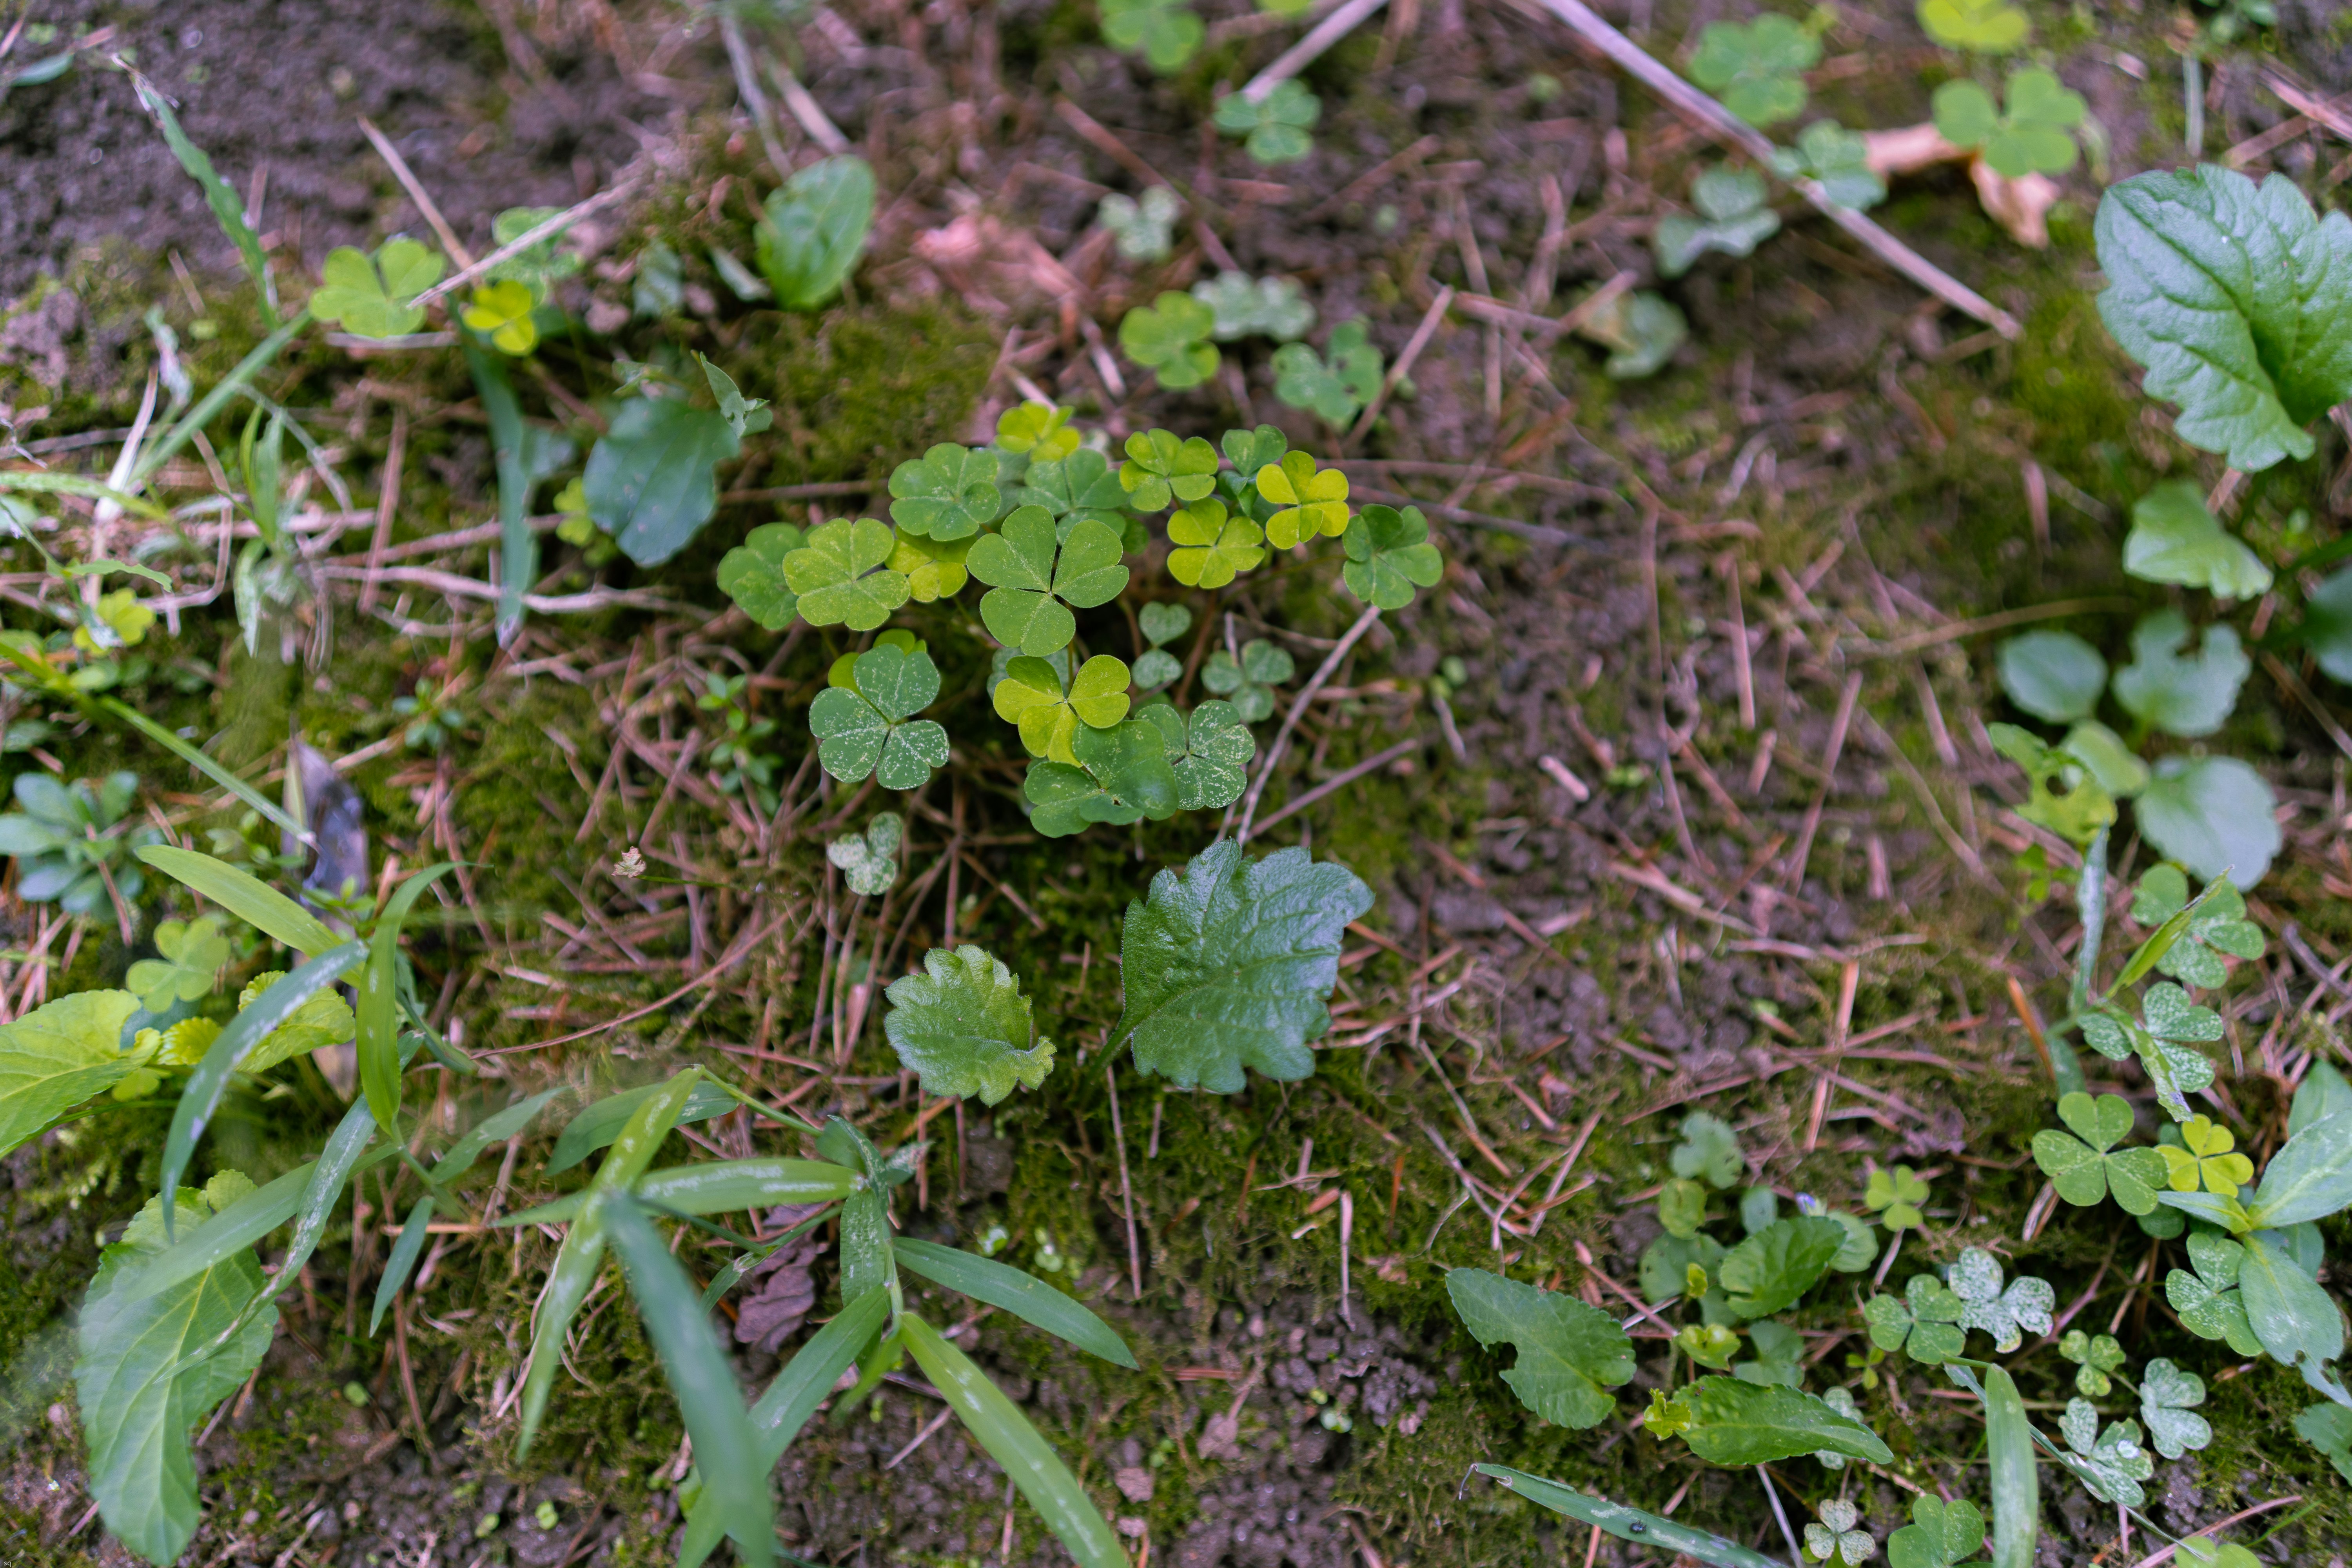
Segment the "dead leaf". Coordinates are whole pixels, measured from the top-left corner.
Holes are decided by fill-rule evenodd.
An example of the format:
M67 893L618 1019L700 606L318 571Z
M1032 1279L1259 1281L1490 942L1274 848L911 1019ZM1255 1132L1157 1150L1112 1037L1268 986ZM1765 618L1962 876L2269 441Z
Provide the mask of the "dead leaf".
M1086 292L1079 280L1027 230L1013 228L985 211L971 210L919 236L911 247L916 258L932 269L976 311L1003 319L1025 307L1049 303L1074 313Z
M780 1248L749 1272L750 1291L739 1306L734 1332L737 1342L773 1353L801 1327L816 1304L817 1289L811 1265L829 1248L822 1240L808 1239ZM770 1233L791 1229L823 1205L789 1205L770 1210L766 1225Z
M1865 159L1871 170L1884 179L1914 173L1941 163L1968 158L1969 151L1946 141L1931 121L1909 126L1864 132Z
M2014 179L2002 175L1979 158L1970 163L1969 174L1984 209L2021 244L2035 249L2046 248L2051 241L2046 221L2048 212L2063 194L2056 181L2035 172Z

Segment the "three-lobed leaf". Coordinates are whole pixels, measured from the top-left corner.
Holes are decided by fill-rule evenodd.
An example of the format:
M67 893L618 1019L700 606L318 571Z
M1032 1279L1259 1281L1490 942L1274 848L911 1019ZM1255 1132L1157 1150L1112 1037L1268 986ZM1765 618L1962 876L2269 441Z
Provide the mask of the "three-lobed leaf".
M1411 603L1417 588L1433 588L1443 577L1444 563L1435 546L1429 542L1427 521L1418 507L1395 508L1373 503L1349 521L1342 539L1347 559L1341 572L1344 584L1359 600L1386 610L1401 609Z
M2174 479L2158 485L2133 505L2133 524L2124 544L2123 565L2126 573L2147 581L2207 589L2221 599L2251 600L2270 590L2274 574L2249 547L2222 529L2196 485Z
M977 946L967 944L954 950L934 949L924 954L924 973L904 975L887 986L884 1030L901 1064L920 1076L925 1094L962 1098L978 1095L984 1104L996 1105L1018 1086L1037 1089L1054 1065L1053 1042L1037 1036L1029 1001L1006 964Z
M1808 99L1802 74L1819 63L1822 48L1815 35L1788 16L1766 12L1750 23L1714 22L1704 29L1689 67L1691 78L1720 97L1725 108L1751 125L1765 126L1797 117Z
M1231 839L1206 849L1181 872L1165 869L1154 877L1147 898L1129 905L1122 941L1125 1005L1111 1041L1130 1043L1139 1067L1176 1085L1231 1094L1244 1088L1245 1067L1279 1080L1303 1079L1314 1065L1306 1043L1326 1032L1343 929L1370 909L1371 890L1349 869L1292 847L1252 862Z
M322 267L322 287L313 291L307 306L311 316L322 321L338 322L355 336L379 340L415 332L424 322L425 311L410 301L437 282L445 266L444 258L414 240L396 238L387 241L372 258L360 250L346 247L331 251Z
M890 516L902 533L944 541L968 538L997 519L1002 504L997 458L988 451L944 442L929 447L923 457L898 464L889 478Z
M845 783L857 783L871 774L883 788L904 791L919 788L933 770L946 765L950 754L945 730L934 721L911 718L938 699L940 676L927 652L883 643L857 655L852 666L853 687L830 686L817 695L809 710L810 730L819 740L819 760L830 774Z
M804 546L807 535L793 524L777 522L757 527L745 536L744 542L725 553L717 568L717 584L755 624L768 630L782 630L790 625L797 614L798 598L782 573L782 562L789 553Z
M1215 373L1221 361L1219 352L1210 341L1216 322L1213 310L1189 295L1164 290L1152 304L1134 307L1122 318L1118 333L1120 346L1134 362L1154 370L1163 389L1179 392L1200 384Z
M887 567L896 545L892 526L871 518L853 519L835 519L809 531L799 547L784 552L778 564L787 588L797 596L797 612L813 626L842 625L854 632L878 628L909 597L910 590L906 574Z
M2113 684L2117 701L2141 721L2177 737L2196 738L2212 734L2226 721L2252 666L2232 627L2219 623L2204 627L2197 653L2182 653L2190 635L2190 626L2178 611L2167 609L2146 616L2132 632L2134 662L2116 672Z

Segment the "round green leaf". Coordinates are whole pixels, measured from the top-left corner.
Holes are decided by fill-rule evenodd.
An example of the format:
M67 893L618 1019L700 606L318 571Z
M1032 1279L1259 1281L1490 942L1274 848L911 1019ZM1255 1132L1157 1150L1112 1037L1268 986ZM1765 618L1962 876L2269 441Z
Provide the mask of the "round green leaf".
M923 1093L964 1098L978 1095L984 1104L995 1105L1018 1087L1038 1088L1055 1063L1053 1043L1036 1036L1029 1002L1008 967L978 946L966 945L952 951L934 949L924 955L924 973L903 976L887 986L884 1030L902 1064L921 1076Z
M755 623L768 630L781 630L790 625L797 613L798 599L782 572L784 555L804 545L803 531L789 523L771 523L752 530L742 544L726 552L717 570L718 586L738 604Z
M2001 644L1998 655L1998 669L2002 688L2012 702L2029 713L2053 723L2068 723L2092 716L2107 680L2105 660L2086 642L2071 632L2042 630L2025 634Z
M2185 656L2180 652L2190 634L2187 622L2177 611L2164 610L2146 617L2133 631L2134 663L2116 672L2113 685L2119 702L2140 720L2176 736L2197 737L2211 734L2226 721L2251 667L2233 629L2222 624L2205 627L2199 652Z

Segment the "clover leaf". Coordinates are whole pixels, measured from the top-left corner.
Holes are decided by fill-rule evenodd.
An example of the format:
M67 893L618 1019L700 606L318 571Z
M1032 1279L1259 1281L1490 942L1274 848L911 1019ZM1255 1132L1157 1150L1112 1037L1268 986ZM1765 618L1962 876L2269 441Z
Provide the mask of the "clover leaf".
M1186 294L1163 290L1151 305L1134 307L1121 320L1118 334L1121 348L1138 363L1152 369L1165 390L1180 391L1202 384L1214 374L1221 362L1218 351L1210 341L1216 322L1212 308Z
M1320 100L1295 78L1285 78L1262 99L1253 101L1245 92L1233 92L1218 101L1213 117L1216 128L1230 137L1245 138L1244 149L1252 160L1264 167L1307 157L1314 148L1311 130L1320 116Z
M1254 480L1260 498L1277 508L1264 523L1268 542L1279 549L1292 549L1318 535L1337 537L1344 532L1351 512L1346 503L1349 489L1346 474L1336 468L1318 469L1313 458L1305 452L1290 451L1277 463L1269 463L1258 468Z
M910 596L907 575L886 566L896 548L892 528L874 519L835 519L808 532L801 546L785 553L778 563L788 588L798 595L797 613L813 626L844 625L855 632L877 627Z
M2228 977L2223 955L2247 960L2261 958L2266 947L2261 928L2246 918L2244 900L2235 885L2224 879L2214 884L2190 914L2187 925L2157 962L2158 970L2188 984L2207 990L2221 986ZM2145 926L2159 927L2190 906L2187 877L2177 866L2160 864L2144 875L2137 885L2131 910L2133 920Z
M2192 1410L2205 1400L2206 1390L2202 1378L2177 1367L2169 1359L2150 1360L2143 1371L2140 1388L2141 1418L2146 1422L2150 1442L2164 1458L2177 1460L2187 1451L2206 1448L2213 1435L2210 1424Z
M2092 717L2109 675L2105 658L2084 639L2070 632L2041 629L2002 642L1997 653L1997 670L2002 689L2012 703L2034 716L2053 723L2070 723Z
M546 300L551 285L578 272L584 263L579 254L556 249L565 232L560 229L491 268L487 275L492 279L519 280L530 289L535 302ZM549 207L517 207L501 210L493 219L493 241L501 248L548 221L560 216L562 209Z
M1387 609L1400 609L1413 600L1415 588L1433 588L1443 577L1444 563L1435 546L1428 542L1428 523L1418 507L1397 509L1373 503L1349 521L1342 540L1348 560L1342 568L1342 582L1359 600Z
M149 1013L164 1014L179 1002L195 1002L212 990L217 973L231 958L230 946L215 917L205 916L188 921L163 920L154 929L154 942L161 957L131 964L125 982Z
M2251 667L2233 628L2219 624L2205 628L2200 651L2185 657L2180 651L2189 637L2189 624L2179 612L2167 609L2144 617L2133 632L2134 662L2115 673L2114 687L2117 700L2137 719L2168 733L2189 739L2212 734L2227 719Z
M2192 170L2151 172L2109 186L2094 224L2100 266L2110 282L2098 299L2101 316L2124 349L2148 370L2143 390L2182 408L2175 431L2191 446L2224 454L2231 467L2251 474L2288 458L2307 458L2315 448L2305 426L2352 392L2352 220L2340 212L2320 220L2291 178L2275 174L2260 184L2235 171L2203 164Z
M1859 1528L1862 1516L1857 1505L1839 1498L1823 1501L1819 1508L1819 1522L1808 1522L1804 1531L1805 1554L1824 1563L1834 1562L1851 1568L1858 1568L1876 1552L1876 1541L1867 1531Z
M1678 1177L1705 1179L1718 1190L1727 1189L1737 1183L1745 1167L1736 1131L1724 1121L1705 1111L1694 1111L1685 1118L1680 1128L1680 1140L1670 1154L1670 1166Z
M1323 356L1304 342L1289 342L1276 350L1272 358L1277 400L1290 407L1313 413L1335 427L1346 427L1379 392L1384 373L1379 348L1370 342L1368 327L1360 318L1339 325L1330 334ZM1252 474L1265 462L1279 462L1280 451L1245 468L1236 459L1236 470L1244 475Z
M1133 672L1134 684L1140 689L1151 692L1168 685L1182 674L1183 664L1161 646L1184 634L1192 625L1192 612L1182 605L1153 601L1143 605L1139 613L1139 627L1150 647L1137 658Z
M1839 206L1860 212L1882 203L1887 195L1884 180L1868 163L1866 137L1846 130L1833 120L1821 120L1809 124L1798 137L1795 148L1776 148L1772 159L1775 170L1784 180L1811 179L1818 184L1828 200Z
M828 301L846 284L864 251L872 223L877 186L872 168L862 157L845 153L824 158L796 171L765 199L762 216L754 227L755 258L775 291L779 304L791 310L812 310Z
M2078 154L2074 132L2086 115L2086 102L2046 68L2026 68L2011 73L2006 84L2006 112L1995 107L1991 95L1977 82L1963 79L1944 83L1932 96L1934 121L1938 133L1956 146L1979 150L1985 164L2011 180L2033 174L2055 174L2072 167Z
M2162 1103L2178 1122L2191 1118L2185 1097L2208 1086L2215 1074L2211 1064L2193 1045L2222 1038L2222 1023L2217 1012L2192 1004L2179 986L2161 982L2147 988L2141 1000L2143 1017L2137 1020L2116 1004L2104 1004L2083 1016L2083 1033L2085 1042L2113 1060L2137 1054Z
M917 603L931 603L958 595L969 579L968 559L977 539L972 537L947 541L899 532L886 568L906 576L909 597Z
M2245 600L2257 597L2271 588L2274 574L2246 544L2226 532L2209 509L2198 486L2176 479L2158 485L2133 505L2133 526L2125 542L2123 565L2127 574L2147 581L2204 588L2221 598Z
M2234 1198L2242 1186L2252 1184L2255 1166L2244 1153L2234 1152L2234 1135L2204 1114L2193 1116L2178 1128L2182 1144L2159 1143L2155 1152L2167 1163L2169 1190L2192 1194L2200 1189Z
M1652 290L1626 290L1598 308L1577 328L1578 332L1612 351L1602 372L1612 380L1642 379L1661 369L1689 337L1688 323L1681 310L1671 301Z
M902 819L895 813L879 813L862 833L849 833L835 839L826 847L828 862L844 873L845 881L853 893L862 896L880 896L895 886L898 874L898 855L905 837Z
M1713 251L1735 257L1749 256L1757 245L1779 230L1780 220L1769 205L1766 181L1753 170L1719 165L1701 171L1693 181L1692 199L1699 216L1671 214L1660 217L1652 234L1662 277L1682 277L1703 254Z
M1906 1351L1916 1361L1934 1365L1959 1355L1965 1347L1965 1331L1958 1325L1969 1304L1931 1274L1912 1275L1902 1297L1876 1295L1864 1303L1864 1311L1873 1344L1884 1352Z
M1929 1197L1929 1186L1910 1166L1897 1165L1891 1173L1883 1168L1871 1171L1864 1198L1864 1207L1882 1217L1880 1221L1890 1231L1924 1228L1924 1217L1920 1209Z
M2161 1152L2150 1147L2119 1150L2113 1147L2132 1131L2134 1119L2129 1102L2119 1095L2092 1096L2078 1090L2061 1097L2057 1115L2078 1137L2053 1130L2038 1131L2032 1142L2034 1159L2064 1201L2082 1207L2095 1204L2112 1192L2118 1205L2133 1215L2152 1213L2158 1205L2156 1194L2167 1183L2168 1171Z
M373 259L353 247L339 247L330 252L322 267L322 287L312 292L307 309L320 321L339 322L354 336L373 339L397 337L415 331L425 320L425 311L409 302L438 281L446 264L443 257L414 240L394 237L380 247Z
M1015 723L1028 753L1076 766L1070 742L1081 723L1100 730L1117 725L1129 715L1130 671L1123 662L1108 655L1088 658L1066 687L1046 659L1024 656L1010 660L1005 678L995 689L992 699L998 716Z
M1030 1001L1007 966L980 947L967 944L954 950L932 949L924 955L923 973L903 975L887 987L884 1031L903 1066L919 1074L924 1094L966 1098L977 1094L984 1104L996 1105L1019 1087L1038 1089L1055 1063L1054 1044L1035 1033Z
M1173 500L1192 502L1210 495L1215 487L1218 464L1216 450L1202 437L1180 438L1165 429L1154 428L1130 434L1124 444L1128 458L1118 476L1129 505L1141 512L1166 510Z
M2031 33L2031 22L2023 11L2003 0L1920 0L1916 15L1923 28L1937 45L1985 53L2009 53L2022 47Z
M798 611L798 599L782 574L783 557L806 543L803 531L790 523L772 523L751 530L741 545L730 550L720 560L717 572L718 584L756 624L768 630L780 630L790 625Z
M903 532L944 541L966 538L996 519L1002 505L996 458L987 451L943 442L929 448L922 458L898 464L888 482L891 519Z
M1271 688L1287 682L1295 672L1295 664L1288 653L1266 639L1253 639L1243 646L1239 661L1223 648L1211 653L1202 672L1202 683L1212 691L1230 699L1237 715L1246 723L1259 722L1272 714L1276 702Z
M2263 879L2282 844L2274 795L2262 775L2243 761L2225 756L2167 756L2155 764L2155 780L2135 802L2136 823L2150 843L2163 855L2203 880L2228 878L2237 888L2251 889Z
M1815 35L1787 16L1767 12L1749 24L1715 22L1706 26L1689 67L1691 78L1720 97L1724 107L1740 119L1759 127L1792 119L1802 110L1808 96L1802 75L1819 63L1822 49Z
M2147 1500L2139 1483L2153 1475L2154 1463L2141 1446L2138 1423L2127 1419L2100 1427L2097 1412L2086 1400L2077 1397L2070 1401L2057 1424L2074 1455L2070 1466L2094 1497L2106 1502L2137 1509Z
M2075 1382L2078 1392L2088 1398L2104 1398L2112 1389L2112 1380L2107 1374L2125 1364L2126 1356L2119 1343L2109 1334L2091 1336L2080 1330L2070 1330L2062 1337L2057 1347L2061 1357L2078 1365Z
M1120 255L1130 261L1164 261L1171 252L1173 223L1182 208L1181 201L1169 187L1152 184L1139 200L1116 192L1106 195L1097 208L1097 220L1110 234Z
M1079 447L1064 457L1042 458L1032 463L1022 484L1007 496L1014 506L1042 506L1055 519L1063 535L1080 520L1088 517L1122 531L1128 521L1120 510L1128 502L1129 495L1104 454L1091 448Z
M1031 808L1031 825L1043 837L1066 837L1097 822L1124 826L1146 817L1162 821L1178 810L1179 791L1160 730L1148 721L1130 719L1108 730L1080 726L1069 736L1074 765L1043 759L1032 764L1024 783L1024 795Z
M853 687L832 686L817 695L809 710L810 731L820 740L819 759L827 773L843 783L858 783L871 774L883 788L905 791L920 787L933 769L945 766L950 754L946 732L937 722L911 719L938 698L940 674L928 654L884 643L857 656L852 668Z
M1254 503L1262 506L1255 494L1255 477L1259 468L1270 463L1279 464L1289 449L1286 437L1278 427L1262 423L1251 430L1227 429L1219 446L1231 468L1216 474L1216 481L1235 510L1250 510ZM1339 335L1361 325L1360 321L1351 321L1334 331L1335 346Z
M974 544L965 564L972 576L992 586L980 605L983 623L999 642L1037 658L1066 646L1076 633L1076 619L1068 606L1092 607L1114 599L1129 582L1119 535L1102 522L1083 518L1056 547L1056 524L1042 506L1017 507L997 533L982 536Z
M2209 1231L2191 1231L2186 1245L2193 1270L2173 1268L2166 1277L2166 1298L2183 1326L2204 1339L2223 1341L2238 1354L2251 1356L2262 1354L2263 1343L2253 1331L2238 1287L2246 1247Z
M2027 774L2031 794L2027 804L2018 809L2022 817L2079 845L2087 845L2099 830L2114 823L2117 815L2115 798L2071 754L2052 748L2029 731L2008 723L1987 724L1987 735L1998 753L2019 764Z
M1573 1428L1588 1428L1607 1420L1616 1408L1611 1390L1630 1381L1635 1372L1631 1341L1614 1319L1570 1295L1545 1289L1481 1269L1463 1268L1447 1270L1446 1291L1468 1331L1484 1347L1507 1342L1517 1350L1516 1364L1500 1374L1524 1406L1547 1420Z
M1223 271L1213 279L1205 279L1192 285L1192 298L1210 308L1214 318L1213 337L1221 342L1254 336L1265 336L1284 344L1304 335L1316 321L1316 311L1297 279L1269 275L1256 279L1241 271Z
M1980 1568L1986 1538L1986 1523L1980 1510L1963 1498L1947 1501L1925 1492L1914 1498L1910 1509L1911 1523L1892 1532L1886 1542L1890 1568Z
M1195 53L1205 37L1205 26L1182 0L1100 0L1102 35L1113 47L1126 53L1142 52L1152 69L1165 75L1180 69Z
M1005 411L996 421L997 445L1010 451L1029 456L1034 461L1066 458L1080 447L1080 432L1068 423L1076 409L1030 401Z
M1949 1271L1948 1289L1965 1303L1959 1323L1963 1329L1975 1329L1994 1337L1997 1352L2006 1354L2018 1348L2023 1329L2045 1333L2051 1327L2055 1301L2054 1289L2044 1279L2024 1276L2003 1286L2003 1271L1993 1253L1979 1248L1965 1248Z
M1330 1026L1328 1007L1346 926L1372 907L1372 891L1348 868L1290 847L1253 862L1236 841L1213 844L1183 869L1158 872L1145 900L1129 903L1121 946L1125 1003L1110 1044L1130 1043L1138 1068L1168 1079L1172 1086L1229 1094L1242 1089L1248 1067L1282 1082L1305 1079L1314 1068L1306 1042L1321 1037Z
M1246 783L1248 765L1256 753L1255 736L1228 702L1215 699L1200 703L1187 717L1164 700L1144 703L1137 714L1161 731L1166 755L1176 778L1181 810L1221 810L1240 797Z
M1229 584L1239 574L1255 568L1265 560L1265 533L1245 516L1229 516L1224 502L1213 496L1197 500L1170 514L1168 536L1173 546L1167 562L1171 575L1186 585L1214 589Z
M488 337L493 346L502 353L516 357L527 354L538 344L539 333L531 314L535 305L530 286L521 281L507 278L477 286L461 317L466 328Z

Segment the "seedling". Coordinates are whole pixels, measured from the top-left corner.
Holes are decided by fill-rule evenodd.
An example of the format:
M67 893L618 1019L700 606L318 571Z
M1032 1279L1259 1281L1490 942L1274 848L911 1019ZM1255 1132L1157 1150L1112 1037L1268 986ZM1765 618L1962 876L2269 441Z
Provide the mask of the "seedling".
M740 700L750 682L745 675L725 677L714 674L706 677L704 692L696 700L700 710L722 713L725 731L705 756L721 794L749 795L772 816L776 805L772 784L777 762L759 745L777 730L774 720L752 718Z
M2024 11L2004 0L1920 0L1916 14L1921 26L1934 41L1945 47L1991 54L2011 54L2023 47L2031 35L2031 23Z
M1768 205L1768 192L1763 177L1750 170L1720 165L1702 171L1693 182L1692 198L1699 215L1669 214L1660 218L1653 233L1661 275L1671 279L1684 275L1701 255L1713 251L1739 258L1751 254L1758 244L1779 230L1780 219Z
M130 814L139 794L139 776L124 770L100 780L66 784L42 772L29 771L17 773L12 789L19 810L0 816L0 853L18 861L17 896L27 902L54 903L69 914L88 915L113 902L126 910L143 890L144 878L133 856L138 847L162 841L152 827L133 825Z
M1182 662L1164 646L1183 636L1192 626L1192 613L1181 604L1153 602L1143 605L1138 612L1138 625L1149 647L1139 654L1133 667L1133 682L1137 689L1149 693L1172 683L1182 672Z
M1105 196L1097 212L1097 222L1112 235L1116 247L1123 258L1130 261L1159 262L1166 259L1171 252L1173 224L1181 210L1181 199L1165 185L1154 185L1147 188L1139 199L1115 192Z
M1767 126L1795 118L1803 109L1809 96L1801 76L1820 62L1821 46L1815 34L1787 16L1767 12L1748 24L1718 22L1706 26L1688 68L1693 79L1720 97L1726 110L1754 126Z
M1679 308L1662 296L1649 290L1629 290L1616 296L1587 318L1577 331L1612 352L1602 369L1613 380L1643 379L1663 367L1688 338L1688 324Z
M1261 99L1254 100L1242 92L1230 93L1218 102L1213 118L1216 128L1230 137L1244 138L1244 149L1252 160L1263 167L1305 159L1313 150L1312 128L1320 117L1320 100L1294 78L1285 78Z
M1370 342L1367 324L1360 319L1344 322L1332 331L1322 356L1304 342L1286 342L1273 353L1276 399L1287 406L1312 412L1336 429L1345 429L1380 392L1384 369L1380 350Z
M853 893L862 897L875 897L887 892L898 881L899 856L904 840L904 822L896 813L877 813L862 833L850 833L836 838L826 847L827 860L843 873L845 884Z
M1244 273L1229 271L1192 285L1192 297L1211 309L1215 321L1211 334L1220 342L1263 335L1284 344L1303 336L1315 324L1316 310L1295 279L1269 276L1254 279Z
M813 310L833 299L845 286L862 256L872 221L876 187L872 168L861 157L843 154L823 159L798 171L766 199L762 219L754 228L756 259L781 305L789 310Z
M1807 178L1818 183L1830 202L1859 212L1885 200L1885 182L1867 162L1867 141L1864 136L1845 130L1834 121L1822 120L1806 126L1793 148L1776 149L1773 160L1776 172L1784 179Z
M1142 53L1151 68L1165 76L1181 68L1192 57L1205 38L1205 25L1183 0L1105 0L1100 9L1104 39L1123 53Z
M1118 335L1121 347L1131 360L1156 372L1160 385L1172 392L1199 385L1216 373L1221 358L1211 341L1216 324L1213 310L1190 295L1163 290L1152 305L1135 307L1122 319Z
M2005 87L2006 109L1997 108L1990 92L1971 79L1947 81L1933 95L1934 120L1937 132L1956 146L1975 149L1992 170L2013 180L2032 174L2059 174L2073 166L2078 154L2074 132L2086 115L2086 102L2045 68L2027 68L2011 73Z

